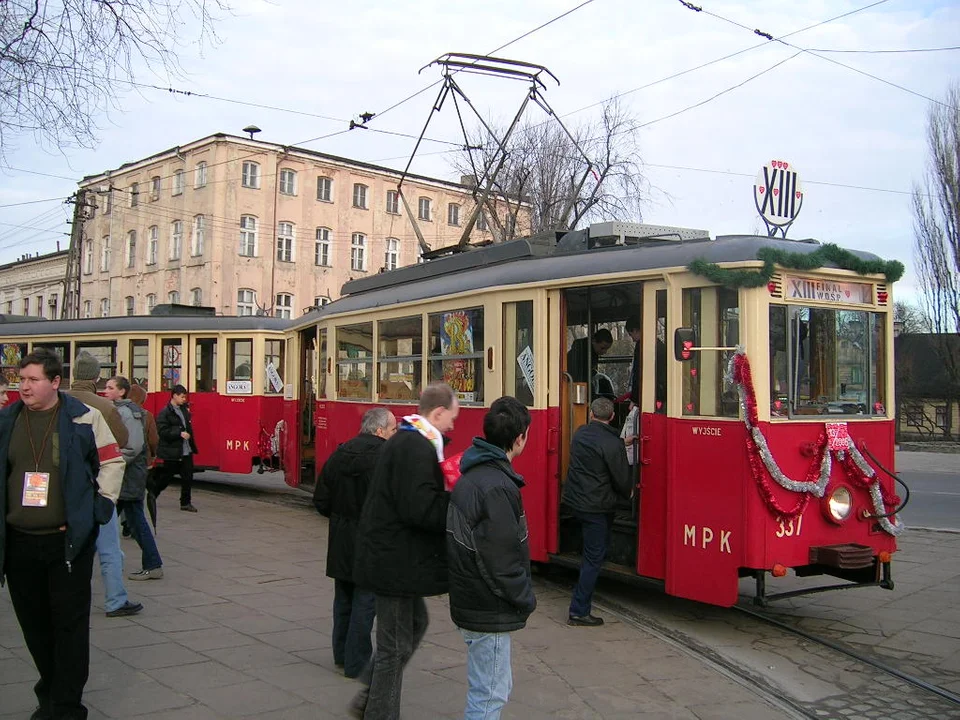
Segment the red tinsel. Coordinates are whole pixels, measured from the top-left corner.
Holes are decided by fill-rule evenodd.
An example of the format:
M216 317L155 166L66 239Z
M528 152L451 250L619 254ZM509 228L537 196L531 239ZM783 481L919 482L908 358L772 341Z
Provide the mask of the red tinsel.
M753 478L756 484L761 497L767 506L777 517L789 520L803 513L809 501L809 495L805 493L801 494L793 508L787 509L779 504L770 486L767 476L767 472L761 459L759 450L748 430L746 442L748 453L748 460Z
M897 496L891 497L876 477L867 476L855 462L850 452L846 452L840 462L849 480L860 487L868 491L871 486L874 482L878 482L879 487L882 500L885 506L889 508L898 507L900 501Z
M757 406L752 379L752 374L749 362L745 354L739 352L734 358L733 380L744 388L744 399L746 407L747 417L751 426L756 427L758 423L758 417Z

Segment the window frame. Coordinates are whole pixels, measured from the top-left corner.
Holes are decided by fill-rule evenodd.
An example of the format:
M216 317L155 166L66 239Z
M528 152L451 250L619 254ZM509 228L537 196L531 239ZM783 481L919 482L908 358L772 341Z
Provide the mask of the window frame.
M191 257L200 257L204 255L205 235L205 214L198 214L194 216L194 221L192 225L191 244Z
M387 237L384 242L384 267L386 271L396 270L400 266L400 239L393 237Z
M420 196L418 199L418 219L427 222L432 222L432 199L426 196Z
M146 265L156 265L158 261L159 243L159 227L156 225L152 225L148 230L148 237L147 250Z
M253 215L241 215L240 220L240 235L239 256L244 257L257 257L258 247L258 236L257 217ZM252 227L248 226L252 221Z
M256 300L256 291L251 288L238 288L237 293L237 300L236 304L237 316L242 317L255 316L257 307ZM248 310L250 312L242 312Z
M368 210L368 198L369 186L362 183L354 183L353 188L353 207L357 209Z
M316 197L317 201L331 203L333 202L333 179L328 176L321 175L317 177L317 192ZM325 189L325 193L321 191Z
M447 224L451 226L458 227L460 226L460 214L461 204L450 202L448 205L448 211Z
M350 267L352 271L363 272L367 271L366 234L359 232L353 232L351 238L351 252ZM359 257L359 263L356 261Z
M199 189L205 187L207 184L207 165L206 161L199 161L194 168L194 189Z
M177 261L181 259L182 255L182 245L183 229L182 220L179 219L171 221L171 229L170 244L168 256L168 260L173 261Z
M172 196L183 195L185 188L185 171L181 168L174 171L173 175L172 190Z
M331 254L332 247L331 236L332 230L324 226L320 226L315 229L315 266L322 267L332 267ZM321 259L321 247L323 250L323 256Z
M281 292L276 294L274 306L274 317L285 319L292 319L295 299L294 294Z
M281 168L278 177L278 192L283 195L292 196L297 196L297 171L290 168Z
M278 262L291 263L295 263L296 259L296 227L295 223L288 221L281 221L277 223L276 244L276 259ZM289 234L284 230L289 228Z
M259 190L261 187L261 181L260 164L254 161L247 160L242 163L241 172L241 187L249 189L255 189Z
M385 212L389 214L396 215L400 214L399 192L396 190L388 190L386 193L386 203Z
M127 240L125 250L126 254L125 261L125 269L130 269L135 268L136 264L137 231L135 229L127 232Z

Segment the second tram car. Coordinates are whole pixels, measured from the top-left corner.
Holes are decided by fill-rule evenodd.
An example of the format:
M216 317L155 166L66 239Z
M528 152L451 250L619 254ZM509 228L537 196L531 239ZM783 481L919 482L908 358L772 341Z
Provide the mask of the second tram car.
M373 403L387 404L399 417L414 412L419 391L428 381L446 380L457 392L462 409L447 453L461 452L480 431L487 406L500 395L513 395L529 406L533 419L529 441L517 464L527 483L523 491L532 559L542 562L576 563L579 529L560 503L571 436L587 420L590 401L601 394L616 400L617 425L639 440L629 447L638 493L616 513L607 571L661 581L668 594L719 605L735 603L741 577L755 578L757 602L768 599L767 577L825 575L843 578L845 588L869 583L892 587L891 560L899 530L892 477L884 471L894 463L892 282L897 264L820 243L744 236L710 238L702 231L605 222L585 230L511 241L348 282L340 299L293 322L287 334L289 352L300 371L284 411L289 429L286 467L288 483L308 482L337 445L356 434L362 413ZM626 329L641 328L636 348Z

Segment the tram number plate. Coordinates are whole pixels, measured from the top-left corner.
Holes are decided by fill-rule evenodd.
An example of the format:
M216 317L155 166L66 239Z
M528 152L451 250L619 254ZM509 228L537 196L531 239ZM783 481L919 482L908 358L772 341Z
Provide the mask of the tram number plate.
M800 536L803 516L799 515L796 519L789 519L785 525L783 519L778 522L779 528L776 533L777 538Z

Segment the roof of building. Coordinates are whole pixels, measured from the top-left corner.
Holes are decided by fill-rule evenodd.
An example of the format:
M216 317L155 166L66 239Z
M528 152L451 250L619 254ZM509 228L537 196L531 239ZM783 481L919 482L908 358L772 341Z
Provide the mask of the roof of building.
M25 256L11 262L0 265L0 271L14 267L31 263L39 262L67 255L69 250L58 250L53 252L29 256Z

